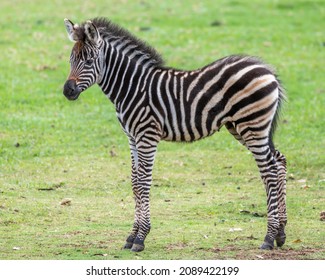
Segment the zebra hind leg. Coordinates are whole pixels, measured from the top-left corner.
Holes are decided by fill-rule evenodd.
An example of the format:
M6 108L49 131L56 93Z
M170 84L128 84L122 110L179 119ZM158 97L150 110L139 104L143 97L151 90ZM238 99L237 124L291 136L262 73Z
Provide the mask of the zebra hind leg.
M260 172L261 177L265 186L267 197L267 206L268 218L267 233L265 237L264 242L259 248L269 250L273 249L274 245L274 239L278 236L280 224L279 223L278 193L278 186L277 165L270 147L269 144L262 144L258 141L253 141L255 143L248 146L254 157Z
M268 200L268 232L265 237L263 245L262 244L261 249L269 249L269 250L273 249L275 236L273 228L274 228L273 224L277 225L277 220L278 220L276 212L270 207L269 202L270 196L274 197L274 187L272 187L272 193L270 189L271 187L269 181L267 177L269 174L268 170L270 165L275 165L274 160L267 160L270 155L272 156L269 146L263 147L266 145L257 143L254 139L249 139L249 137L243 138L237 131L235 127L232 123L229 122L224 125L229 130L230 134L234 136L236 140L246 147L252 152L260 171L261 176L266 188ZM275 174L276 172L272 169L271 176L276 176ZM268 168L264 171L264 165ZM266 149L265 152L260 152L264 149Z
M251 136L242 137L237 131L235 127L232 123L226 123L225 125L228 130L235 138L237 140L251 151L254 157L260 171L261 177L265 185L267 195L268 217L268 224L267 235L266 235L263 243L260 248L263 249L273 249L274 245L274 240L276 240L278 246L283 246L285 239L284 227L286 222L286 214L281 216L283 216L283 227L279 227L278 200L278 196L283 198L281 199L282 213L285 213L285 182L280 175L278 183L277 169L281 166L280 169L285 179L285 160L278 153L273 154L273 143L268 141L268 137L262 137L258 140L254 139L254 135L249 133L245 134ZM278 184L282 184L284 193L278 191Z
M278 172L278 198L279 216L280 224L279 231L275 239L278 247L281 247L285 243L286 237L285 231L285 227L287 223L286 201L286 159L284 155L282 154L277 150L275 150L273 154L274 157L277 164Z
M274 240L278 237L279 242L280 240L279 234L280 227L278 199L278 181L278 163L274 157L273 148L273 144L269 137L261 135L256 135L252 132L253 133L248 133L249 137L243 138L248 148L252 153L255 159L257 165L259 169L261 178L265 186L267 197L267 216L268 220L267 229L267 233L265 237L264 242L259 249L272 250L274 247Z

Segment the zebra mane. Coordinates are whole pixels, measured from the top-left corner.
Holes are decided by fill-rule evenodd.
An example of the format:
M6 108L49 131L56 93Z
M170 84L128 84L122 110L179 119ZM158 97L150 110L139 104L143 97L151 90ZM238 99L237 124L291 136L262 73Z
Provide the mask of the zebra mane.
M138 50L149 56L157 66L163 66L164 62L162 58L158 52L152 47L140 39L136 37L127 30L114 23L107 19L102 17L98 17L91 20L92 22L97 28L102 37L109 36L113 36L119 38L124 38L133 42L138 48ZM86 22L81 24L81 30L84 30L84 26Z

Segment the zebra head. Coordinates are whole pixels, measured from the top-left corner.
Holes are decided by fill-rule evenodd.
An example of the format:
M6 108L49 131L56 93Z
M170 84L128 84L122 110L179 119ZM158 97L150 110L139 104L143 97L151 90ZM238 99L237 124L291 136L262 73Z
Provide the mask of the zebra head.
M70 73L64 86L63 93L70 100L75 100L79 97L80 93L88 88L98 80L101 66L101 58L100 51L102 43L102 39L96 26L90 21L88 21L84 24L80 26L77 24L73 24L69 19L64 19L65 24L70 41L76 42L72 50L70 58Z

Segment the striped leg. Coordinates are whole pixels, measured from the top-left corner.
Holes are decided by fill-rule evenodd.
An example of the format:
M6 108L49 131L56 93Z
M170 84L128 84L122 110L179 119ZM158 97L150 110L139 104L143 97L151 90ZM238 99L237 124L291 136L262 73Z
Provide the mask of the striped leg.
M132 164L131 177L132 187L135 203L135 214L133 227L131 232L129 236L126 241L126 243L124 247L124 249L131 249L133 245L133 243L136 237L139 230L141 207L140 198L138 191L138 180L137 176L138 164L138 155L135 142L133 138L129 137L129 143L131 154L131 160Z
M246 136L245 140L237 131L235 127L230 123L226 123L225 125L228 130L237 140L251 151L259 168L261 176L266 188L268 213L268 225L267 234L263 243L260 249L273 249L274 245L274 239L276 239L278 246L283 246L285 239L284 229L286 221L285 194L285 157L278 152L273 155L273 154L269 145L269 141L267 137L261 137L259 141L254 139L254 137ZM284 224L279 226L279 219L281 224ZM246 133L246 135L250 135L250 133Z
M144 250L144 241L146 237L150 231L151 226L150 219L150 212L149 195L152 179L152 172L155 155L157 148L158 143L149 139L143 139L136 144L136 152L132 153L137 155L137 164L135 168L136 172L131 172L133 173L133 177L132 181L134 182L133 187L136 203L136 207L135 220L133 228L131 233L127 240L125 248L131 248L132 251L139 252Z
M277 164L274 158L271 150L268 144L261 144L265 141L257 141L255 140L248 144L249 149L252 153L254 157L260 172L261 177L264 183L266 189L267 199L267 204L268 220L267 233L265 237L264 242L260 248L263 249L273 249L274 245L274 241L279 231L279 224L278 201L278 183L277 168Z
M275 160L276 160L278 171L278 198L279 216L280 226L278 234L275 239L276 239L277 246L280 247L285 243L286 237L285 231L285 227L287 223L286 202L286 159L284 155L282 154L277 150L275 150L274 155Z

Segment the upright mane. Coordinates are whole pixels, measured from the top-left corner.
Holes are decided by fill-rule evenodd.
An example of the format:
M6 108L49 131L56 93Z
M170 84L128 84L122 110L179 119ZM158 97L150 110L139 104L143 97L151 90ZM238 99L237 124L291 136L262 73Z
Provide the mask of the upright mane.
M164 62L162 58L158 52L152 47L140 39L136 37L128 31L125 29L113 23L109 20L105 18L99 17L98 17L91 20L95 26L96 26L102 37L105 37L105 35L110 36L124 38L128 40L131 40L138 48L138 50L149 56L154 61L157 66L163 66ZM85 22L81 24L82 30L84 29Z

